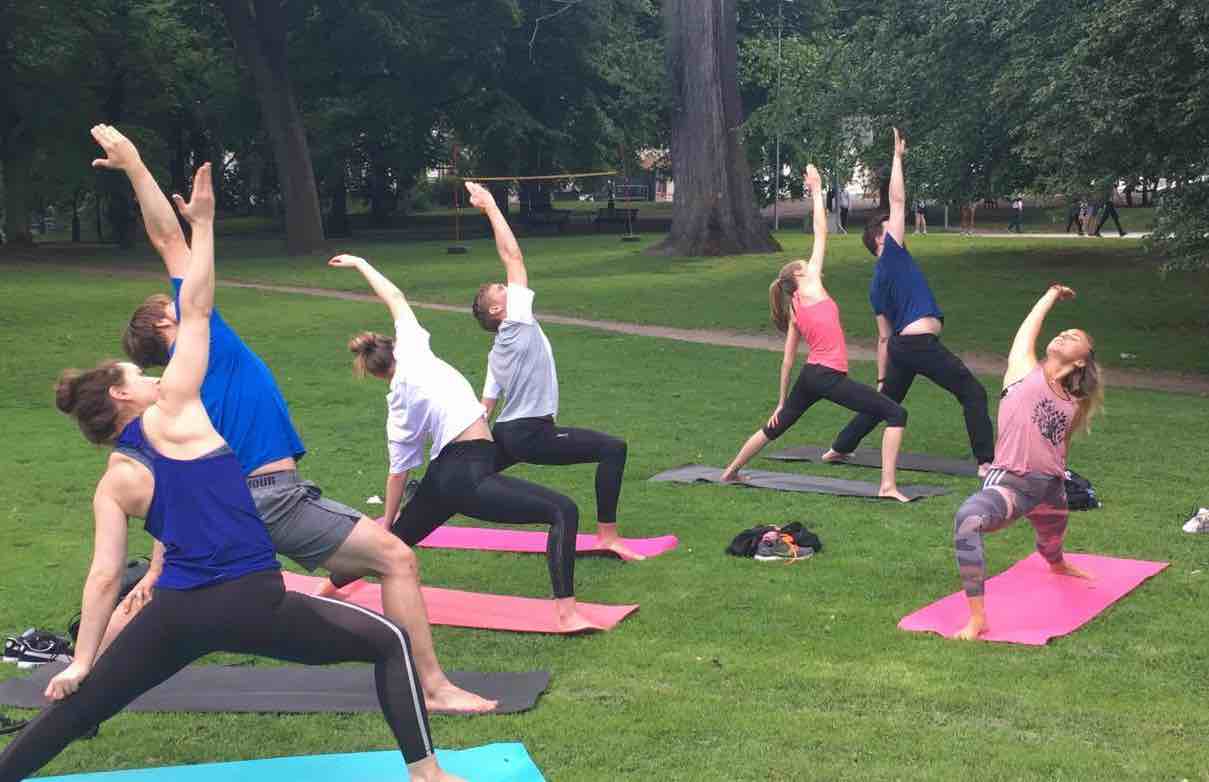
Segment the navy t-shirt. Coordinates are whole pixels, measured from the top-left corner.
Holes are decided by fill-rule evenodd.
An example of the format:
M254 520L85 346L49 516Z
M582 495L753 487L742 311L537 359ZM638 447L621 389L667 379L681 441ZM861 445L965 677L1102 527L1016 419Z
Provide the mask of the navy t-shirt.
M923 274L908 251L904 248L887 232L883 251L878 260L870 286L870 303L875 314L884 316L890 321L894 335L919 318L931 316L943 321L944 317Z
M285 458L301 459L307 450L292 423L287 405L269 368L239 337L225 322L216 307L211 315L209 361L201 390L201 398L213 425L235 453L245 476L265 464ZM173 278L177 316L182 278Z

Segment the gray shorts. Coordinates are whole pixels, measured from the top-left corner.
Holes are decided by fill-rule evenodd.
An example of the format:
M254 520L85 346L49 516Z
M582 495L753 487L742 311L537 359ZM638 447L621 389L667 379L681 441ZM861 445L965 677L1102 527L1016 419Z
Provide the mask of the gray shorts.
M312 482L301 480L295 469L247 478L247 483L256 506L277 552L311 571L324 564L333 553L342 546L363 514L347 506L323 497L321 489Z

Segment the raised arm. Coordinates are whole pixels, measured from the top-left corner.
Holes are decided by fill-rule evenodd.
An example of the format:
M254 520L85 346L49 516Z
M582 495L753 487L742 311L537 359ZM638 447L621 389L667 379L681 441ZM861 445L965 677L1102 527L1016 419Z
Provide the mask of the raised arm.
M360 271L376 295L385 303L391 314L393 322L402 319L417 320L401 290L363 258L346 254L341 254L329 259L328 265L335 268L353 268Z
M827 235L827 218L824 206L824 196L822 190L821 176L813 164L808 164L806 170L805 181L810 190L812 199L813 247L808 264L808 274L817 277L821 277L825 254Z
M161 378L161 405L178 409L181 404L198 398L208 365L211 315L213 310L215 281L213 223L215 206L210 164L206 163L199 168L194 178L191 199L187 204L179 194L172 197L192 229L193 244L179 297L180 317L174 353Z
M190 251L173 208L144 163L133 143L113 127L106 125L96 125L90 131L107 156L93 161L93 168L123 171L129 178L138 201L144 224L150 242L161 257L170 276L176 278L184 277L188 266Z
M898 129L894 127L894 151L888 195L889 201L889 218L886 224L886 230L901 246L904 242L906 213L906 202L905 185L902 159L906 150L906 144Z
M475 182L466 182L465 185L470 195L470 203L483 211L490 221L495 239L497 251L506 271L507 283L527 287L527 272L519 245L505 218L488 190Z
M1036 355L1036 341L1047 315L1057 301L1074 298L1076 292L1065 286L1054 283L1036 303L1022 322L1016 334L1009 354L1008 365L1003 382L1004 388L1016 382L1033 370L1038 363Z

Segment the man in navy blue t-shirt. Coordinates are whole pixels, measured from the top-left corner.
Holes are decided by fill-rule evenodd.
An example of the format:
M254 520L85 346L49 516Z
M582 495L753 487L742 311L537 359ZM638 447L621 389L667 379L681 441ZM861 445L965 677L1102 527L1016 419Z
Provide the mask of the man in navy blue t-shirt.
M922 374L947 390L961 402L971 447L983 475L994 457L993 429L989 417L985 389L959 358L940 343L944 317L923 274L904 245L906 201L902 159L906 144L895 127L894 155L889 188L889 214L873 217L866 226L863 239L865 245L878 259L870 287L870 303L875 314L879 338L877 345L878 390L901 404L917 374ZM823 458L828 461L842 461L848 458L863 439L880 421L870 414L858 414L841 432Z
M298 463L307 451L293 425L287 405L268 366L226 323L215 307L212 313L209 362L201 390L202 401L216 429L235 453L257 508L276 550L311 571L319 567L354 578L375 574L381 578L385 615L407 631L429 710L460 712L490 711L496 704L452 685L437 661L419 581L416 554L383 527L352 508L324 497L318 486L299 477ZM161 256L178 297L191 252L172 207L130 141L115 130L95 137L107 156L94 162L94 167L124 171L132 182L150 242ZM179 317L177 301L161 293L149 297L135 312L123 338L123 347L133 362L143 367L166 365L173 349ZM128 622L140 602L148 598L162 566L163 550L157 543L150 572L115 614L106 637L106 644Z

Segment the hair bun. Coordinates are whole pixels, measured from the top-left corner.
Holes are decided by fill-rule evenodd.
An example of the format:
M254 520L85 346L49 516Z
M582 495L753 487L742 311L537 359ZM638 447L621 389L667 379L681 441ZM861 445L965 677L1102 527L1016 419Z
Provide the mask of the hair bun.
M362 355L367 354L373 350L377 342L377 335L372 332L365 331L358 334L351 338L348 344L348 349L353 353Z
M55 402L58 409L65 414L72 414L78 403L78 393L81 374L78 370L65 370L60 376L55 389Z

